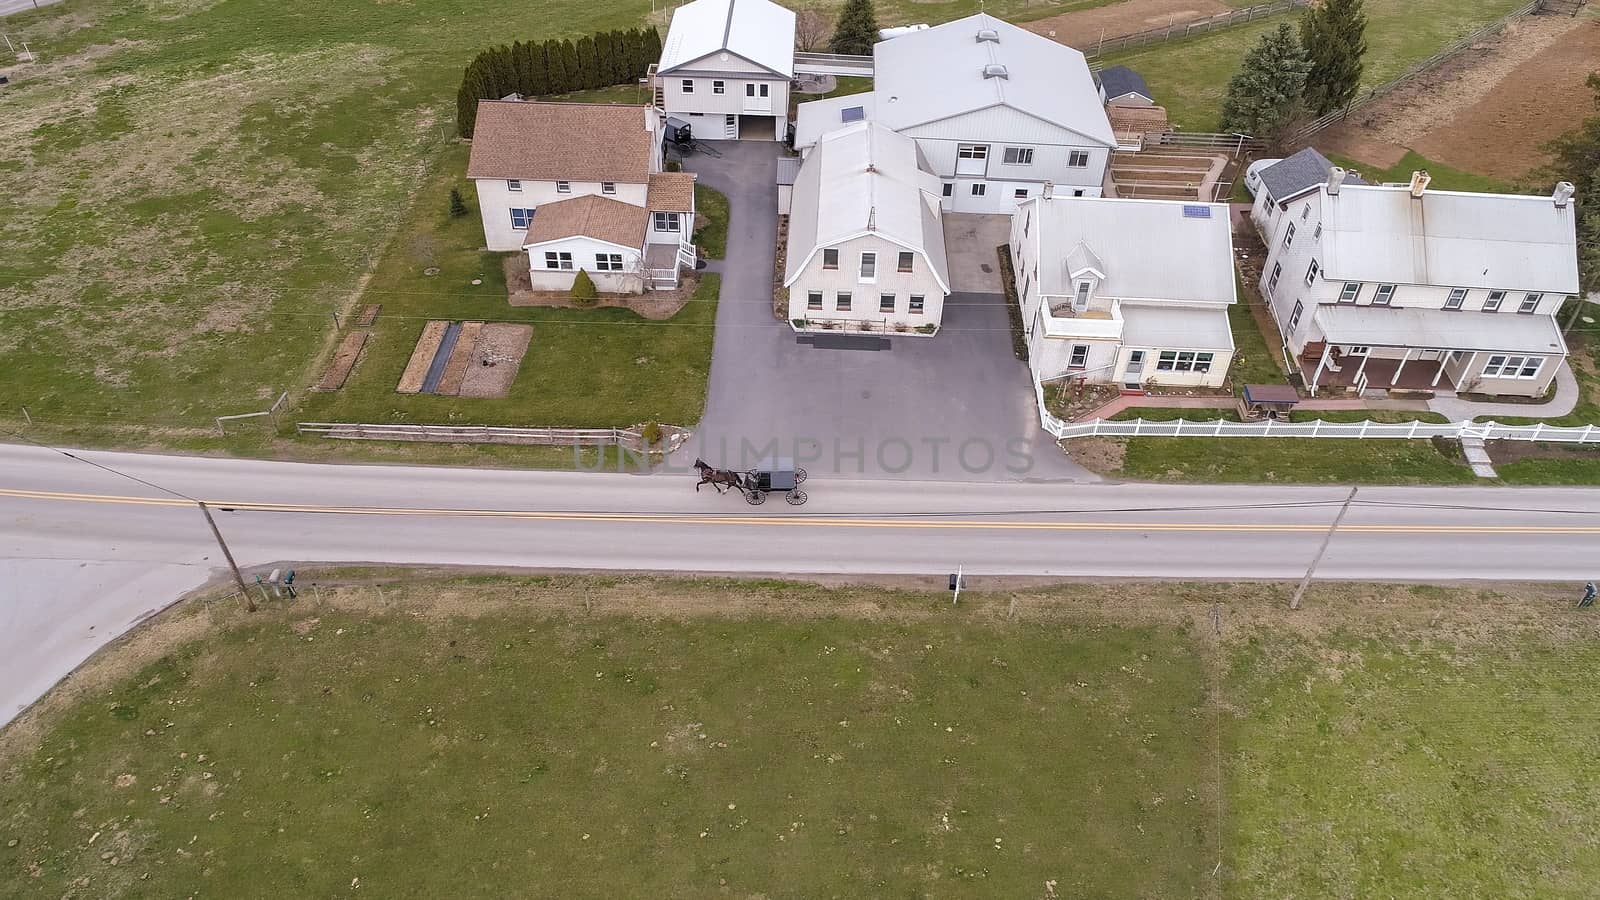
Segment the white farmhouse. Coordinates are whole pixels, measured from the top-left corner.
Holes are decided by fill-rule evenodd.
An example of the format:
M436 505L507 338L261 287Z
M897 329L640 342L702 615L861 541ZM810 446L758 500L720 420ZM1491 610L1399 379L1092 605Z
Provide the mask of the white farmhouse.
M956 212L1009 213L1023 200L1038 197L1049 183L1060 196L1099 197L1104 188L1109 157L1117 145L1097 87L1082 53L982 13L874 45L874 91L801 104L796 121L796 148L805 151L824 134L854 120L869 119L916 140L933 172L942 180L943 209Z
M1011 250L1032 371L1039 382L1073 378L1137 388L1145 384L1217 387L1223 384L1234 350L1227 308L1236 301L1231 232L1227 205L1134 199L1054 199L1046 197L1025 201L1012 218Z
M528 250L532 285L539 290L569 290L579 269L587 271L602 292L637 292L653 286L675 286L680 268L693 268L694 175L662 172L660 115L645 106L501 101L482 101L479 106L467 173L475 184L487 249L494 251Z
M1417 171L1409 184L1373 185L1354 183L1343 169L1332 167L1324 182L1289 199L1276 201L1254 215L1269 251L1260 286L1282 333L1286 358L1298 367L1309 389L1460 391L1500 395L1543 396L1568 352L1555 316L1567 296L1579 291L1572 184L1558 184L1553 196L1526 196L1428 190L1429 175ZM1272 173L1282 162L1262 172L1264 186L1280 180Z
M783 282L789 293L789 318L798 331L849 329L931 334L937 330L949 284L939 193L940 180L921 166L916 143L877 124L861 123L826 134L802 164L794 183Z
M657 107L674 117L688 121L696 138L784 140L787 134L789 90L794 73L795 13L769 0L692 0L674 11L660 59L651 75Z

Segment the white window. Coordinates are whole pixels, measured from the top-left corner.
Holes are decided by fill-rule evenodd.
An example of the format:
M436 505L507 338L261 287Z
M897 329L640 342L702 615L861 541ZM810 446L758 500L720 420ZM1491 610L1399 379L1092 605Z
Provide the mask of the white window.
M846 312L850 311L852 307L852 295L848 292L836 292L836 311Z
M1319 221L1314 230L1313 237L1313 241L1316 242L1320 241L1320 237L1323 229L1321 224Z
M1377 289L1371 304L1378 306L1390 306L1397 286L1393 284L1380 284Z
M547 269L554 270L571 270L573 267L573 260L571 252L547 252L544 254Z
M1295 235L1296 229L1295 223L1290 222L1286 228L1284 240L1284 246L1287 247L1291 246Z
M602 182L601 186L603 194L616 194L616 184L613 182Z
M942 186L942 196L948 198L953 196L954 187L954 183L950 182L945 182Z
M1482 310L1488 312L1497 312L1500 308L1506 296L1506 291L1492 291L1488 293L1483 305Z
M1003 163L1010 165L1029 165L1033 163L1034 152L1033 148L1019 147L1005 147L1003 153Z
M556 191L559 193L571 193L571 185L569 181L559 180L556 183Z
M1271 274L1268 281L1268 285L1267 289L1269 294L1274 294L1282 273L1282 267L1281 263L1275 263Z
M1288 331L1293 332L1296 328L1303 313L1303 303L1297 300L1288 321L1287 325Z
M919 315L924 313L924 309L925 301L923 296L919 295L910 295L909 302L908 313L912 315Z
M1526 293L1518 308L1518 313L1531 313L1535 312L1542 297L1541 293Z
M1530 356L1491 355L1482 372L1484 378L1531 379L1538 377L1544 361L1542 357Z
M1028 196L1028 190L1025 188L1014 189L1014 199L1026 199Z
M680 222L679 213L673 212L653 212L654 230L661 232L680 232Z
M1076 369L1081 369L1086 368L1090 349L1089 345L1083 344L1073 344L1070 348L1069 368Z
M522 185L520 179L508 179L506 182L507 190L513 192L522 192Z
M839 251L835 248L825 248L823 251L823 262L822 266L824 270L837 270L839 267Z
M1310 204L1309 202L1302 207L1302 214L1301 216L1302 220L1307 220L1309 216L1310 210Z
M1339 303L1355 303L1360 293L1361 284L1357 282L1348 282L1343 285L1338 300Z
M892 294L880 294L880 312L885 313L891 313L895 311L896 303L896 295Z
M876 278L876 252L862 252L860 256L859 275L859 281L868 283L874 282Z
M524 230L528 228L534 215L535 210L527 208L511 208L510 213L513 229Z
M714 94L725 94L725 82L722 80L713 80L712 85L712 90Z
M681 84L682 93L689 94L694 92L694 81L691 79L682 79Z
M1349 355L1366 356L1370 354L1370 346L1346 346L1345 353Z
M618 272L622 271L622 255L619 253L596 253L596 271L607 272L605 271Z
M807 297L807 306L808 310L812 310L819 311L823 309L823 293L820 291L809 291Z
M971 196L984 196L986 193L986 184L981 182L972 184L971 189Z
M1462 308L1467 295L1467 289L1461 288L1455 288L1450 291L1444 305L1444 309L1449 310L1457 310Z
M1082 189L1077 189L1073 191L1072 197L1082 197L1086 195L1086 191Z
M1088 281L1081 281L1076 284L1074 301L1073 306L1075 310L1080 311L1087 309L1092 289L1092 284Z
M1068 158L1068 166L1075 168L1086 168L1089 164L1090 155L1087 151L1079 150L1070 150Z
M958 146L958 159L982 160L986 160L988 147L987 145L976 145L964 144Z
M1157 371L1163 371L1198 372L1205 373L1209 371L1215 355L1209 352L1183 351L1161 351L1158 356Z
M914 253L907 251L898 252L897 263L897 272L902 273L912 273L914 264Z
M1306 285L1313 285L1319 272L1319 264L1317 260L1313 259L1309 264L1305 278Z

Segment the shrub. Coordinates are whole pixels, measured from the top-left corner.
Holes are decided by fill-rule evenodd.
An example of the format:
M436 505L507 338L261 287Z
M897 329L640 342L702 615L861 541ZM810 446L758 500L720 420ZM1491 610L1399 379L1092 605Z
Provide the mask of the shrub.
M647 448L655 449L662 445L663 434L660 424L655 422L648 422L643 425L640 430L641 439Z
M449 210L451 218L460 218L468 215L468 210L458 189L452 188L450 192L450 203Z
M591 306L598 301L598 292L595 284L586 270L580 269L575 277L570 296L575 303L582 306Z

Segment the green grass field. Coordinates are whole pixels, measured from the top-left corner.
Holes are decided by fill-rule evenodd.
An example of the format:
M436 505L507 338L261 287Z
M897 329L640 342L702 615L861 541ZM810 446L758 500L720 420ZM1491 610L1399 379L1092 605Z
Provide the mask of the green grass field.
M335 895L499 896L557 883L565 896L1147 896L1582 896L1600 876L1600 859L1583 845L1596 826L1600 774L1585 762L1599 704L1574 675L1600 665L1596 619L1571 612L1569 592L1315 585L1300 612L1287 611L1288 586L1150 584L968 592L954 609L937 590L614 579L435 580L427 576L324 588L250 616L230 606L182 606L96 661L0 737L0 856L11 896Z
M1214 131L1229 81L1245 55L1261 35L1281 22L1297 22L1293 16L1283 16L1183 40L1160 44L1108 56L1105 64L1126 64L1142 74L1175 124L1190 131ZM1363 84L1369 88L1387 82L1454 41L1522 6L1518 0L1370 0L1366 3L1368 48Z

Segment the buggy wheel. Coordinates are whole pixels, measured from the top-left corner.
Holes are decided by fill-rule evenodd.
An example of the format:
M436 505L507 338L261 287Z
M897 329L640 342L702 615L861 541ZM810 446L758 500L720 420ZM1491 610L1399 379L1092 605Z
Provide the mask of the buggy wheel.
M806 470L803 468L797 468L794 470L795 482L797 485L804 482L808 476Z
M764 503L767 497L767 492L759 490L752 490L745 493L745 498L750 505L760 505Z
M807 501L808 497L805 491L797 489L789 491L786 495L786 502L791 505L796 506L802 505Z

